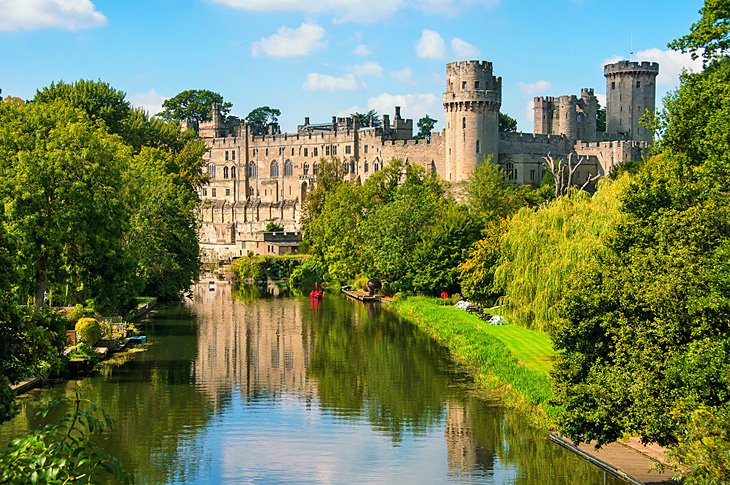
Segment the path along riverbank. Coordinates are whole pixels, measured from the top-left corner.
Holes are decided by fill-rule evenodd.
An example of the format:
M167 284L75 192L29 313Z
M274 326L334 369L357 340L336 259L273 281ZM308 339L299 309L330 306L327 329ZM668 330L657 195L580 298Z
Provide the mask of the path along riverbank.
M469 370L479 388L489 391L496 390L506 405L527 413L535 425L547 430L554 429L555 420L561 409L549 403L552 393L549 372L556 354L549 337L543 333L515 325L491 325L474 315L449 305L443 305L436 299L421 296L394 300L387 305L391 310L410 321L426 332L436 341L448 348L453 359ZM633 437L626 442L611 444L597 451L590 443L579 446L581 456L597 458L594 463L608 471L633 483L671 483L672 470L659 473L654 469L657 462L667 463L661 451L650 447L651 453L642 451L643 446ZM554 435L561 445L568 447L572 445L567 439Z

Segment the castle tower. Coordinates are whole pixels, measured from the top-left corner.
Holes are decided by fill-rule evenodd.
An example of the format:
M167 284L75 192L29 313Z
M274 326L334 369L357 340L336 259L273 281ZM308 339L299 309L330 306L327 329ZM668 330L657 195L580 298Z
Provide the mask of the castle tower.
M658 63L648 62L631 62L626 60L604 66L604 74L606 78L607 111L606 115L607 133L621 138L652 143L653 135L651 131L640 125L639 121L644 115L647 110L653 115L655 108L655 82L659 69Z
M553 120L555 105L554 107L555 98L551 97L535 97L533 102L534 116L534 132L537 134L553 134Z
M559 97L559 102L558 106L559 118L557 133L564 135L569 139L574 140L578 139L577 110L577 97L574 95L564 95Z
M577 117L578 127L578 135L580 140L588 142L594 142L597 138L597 118L598 102L596 97L592 88L583 88L578 103L579 112Z
M499 111L501 103L501 78L493 76L492 63L483 61L462 61L446 64L446 91L443 97L443 102L446 115L446 179L453 182L463 181L468 178L478 164L491 154L496 164L497 160L499 137Z

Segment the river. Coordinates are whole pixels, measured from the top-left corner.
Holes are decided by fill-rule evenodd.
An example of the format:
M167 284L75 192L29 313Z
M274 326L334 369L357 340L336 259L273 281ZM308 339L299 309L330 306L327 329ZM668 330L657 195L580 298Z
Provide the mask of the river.
M20 415L0 427L0 440L4 443L40 424L36 409L54 396L72 395L75 384L82 387L84 396L96 402L114 419L115 427L102 444L136 475L137 483L336 483L416 483L593 484L621 482L547 440L546 433L532 429L524 415L501 408L498 401L472 389L469 378L453 366L446 351L413 326L375 305L365 305L337 297L328 297L317 307L302 299L262 299L233 297L229 285L196 286L192 302L159 308L147 329L150 347L121 366L105 366L102 372L77 382L66 382L22 396Z

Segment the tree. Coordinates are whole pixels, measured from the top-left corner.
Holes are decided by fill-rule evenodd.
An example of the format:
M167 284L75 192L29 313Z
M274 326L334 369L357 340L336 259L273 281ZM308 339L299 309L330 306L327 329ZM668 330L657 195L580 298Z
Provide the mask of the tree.
M543 158L543 165L552 176L554 185L555 197L559 197L567 194L569 189L573 186L573 179L580 166L586 159L583 157L579 157L578 161L574 163L572 153L567 156L567 163L561 159L556 160L549 154ZM583 190L591 183L601 177L598 172L596 175L588 176L586 180L579 190Z
M157 115L168 122L193 121L193 122L208 121L212 120L212 114L211 109L213 104L216 103L221 114L225 119L233 106L230 102L225 102L222 96L218 93L204 89L202 90L186 90L179 93L175 96L164 101L162 105L163 110Z
M278 134L278 118L281 114L280 110L266 106L262 106L255 109L250 112L245 119L251 130L251 134L260 136L268 133L268 127L274 124L275 130Z
M596 122L596 131L599 133L604 133L606 130L606 108L601 107L600 103L597 103Z
M504 113L500 112L499 115L499 132L516 132L517 128L517 120Z
M413 138L417 139L421 139L425 140L430 141L432 132L437 120L433 119L428 115L426 115L418 120L417 125L419 130L418 134Z
M501 256L501 239L507 229L507 219L500 219L488 221L482 232L482 238L473 244L468 255L458 267L459 275L459 282L461 286L463 296L475 303L492 306L502 294L502 290L494 284L494 273Z
M705 65L726 55L730 47L730 0L706 0L699 12L702 17L690 27L690 33L669 43L669 47L684 53L689 52L694 60L701 56Z
M43 305L47 289L75 293L82 299L98 297L101 304L122 304L134 294L129 277L129 262L121 248L129 212L123 196L122 176L130 156L129 150L118 137L107 133L105 125L94 124L83 111L73 109L60 100L49 103L31 103L24 106L0 102L0 199L5 203L7 231L16 243L16 263L25 289L34 288L36 310Z
M363 113L355 112L350 115L354 122L356 128L366 128L372 125L377 128L381 127L382 122L378 115L377 111L371 108L367 113Z
M479 164L464 185L464 202L469 209L472 215L484 223L509 216L514 213L521 207L529 203L530 188L526 186L517 187L509 183L504 169L491 161L489 156L483 163Z

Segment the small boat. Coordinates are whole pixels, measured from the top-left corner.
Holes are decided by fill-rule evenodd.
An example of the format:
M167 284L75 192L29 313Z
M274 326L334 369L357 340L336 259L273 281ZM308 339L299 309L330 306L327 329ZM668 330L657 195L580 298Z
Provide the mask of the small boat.
M319 288L317 283L315 283L315 288L310 294L310 299L319 300L321 300L323 296L323 293Z

